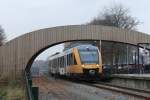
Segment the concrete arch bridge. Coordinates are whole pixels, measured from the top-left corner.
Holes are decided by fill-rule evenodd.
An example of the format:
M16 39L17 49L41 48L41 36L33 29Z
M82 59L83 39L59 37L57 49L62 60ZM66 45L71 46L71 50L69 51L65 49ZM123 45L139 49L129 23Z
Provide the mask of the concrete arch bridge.
M114 41L132 44L137 46L137 43L150 43L150 35L139 32L126 30L121 29L117 28L104 26L94 25L72 25L70 26L64 26L49 28L41 29L36 31L30 32L14 39L8 42L4 45L0 47L0 72L1 76L5 76L16 77L20 76L25 69L28 70L30 69L30 66L36 57L43 51L49 47L50 47L57 44L69 41L80 40L103 40Z

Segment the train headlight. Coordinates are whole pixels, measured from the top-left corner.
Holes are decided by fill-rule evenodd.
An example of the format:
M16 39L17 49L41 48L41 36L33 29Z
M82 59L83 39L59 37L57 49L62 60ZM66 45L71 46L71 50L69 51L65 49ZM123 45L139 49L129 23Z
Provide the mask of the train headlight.
M85 65L82 65L83 68Z
M95 70L89 70L90 75L91 74L95 74Z

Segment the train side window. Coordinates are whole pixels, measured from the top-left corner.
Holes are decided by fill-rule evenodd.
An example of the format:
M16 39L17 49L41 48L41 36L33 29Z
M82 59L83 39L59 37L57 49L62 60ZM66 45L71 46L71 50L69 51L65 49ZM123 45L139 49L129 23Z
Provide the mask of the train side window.
M67 56L67 65L72 65L77 64L74 57L72 53L68 55Z
M69 60L68 58L69 62L69 65L71 65L71 61L70 54L68 56Z
M67 67L69 64L69 58L67 54Z
M72 53L68 56L70 56L70 65L73 65L73 60Z
M78 65L77 64L75 57L74 58L74 65Z
M68 59L66 54L65 59L66 63L65 67L69 66L68 65Z
M57 64L57 59L55 59L55 63L56 69L58 65Z
M61 68L65 67L64 66L64 60L62 56L61 58Z
M49 66L51 66L51 62L49 60Z
M58 63L57 61L58 66L56 67L60 67L60 58L58 58Z
M64 63L64 67L66 67L66 62L67 64L66 60L66 56L63 57Z
M73 60L73 64L76 65L77 65L76 58L75 60L75 55L72 54L73 58L72 56Z
M56 58L56 61L57 69L59 65L58 58Z
M60 58L58 58L58 67L60 67Z
M62 57L62 69L64 66L64 57Z
M70 55L71 63L71 65L73 65L73 61L72 52Z
M71 55L73 54L69 54L68 57L68 65L72 65L73 63L72 64L73 60L72 62L72 56Z
M59 69L59 58L57 58L57 66Z
M52 67L52 61L50 61L50 67Z
M61 65L61 63L60 65L61 61L60 57L58 58L59 62L59 68Z
M62 57L60 57L60 68L62 68Z
M69 60L68 64L71 65L70 57L70 53L68 56L68 62Z
M53 60L54 64L53 62L53 67L55 67L55 59Z
M54 67L54 60L52 60L52 67Z
M50 67L52 67L52 61L50 61Z
M54 60L52 60L52 69L54 66Z
M56 57L55 61L56 59L56 65L58 68L58 59Z
M57 68L58 64L57 66L58 63L57 62L57 59L55 59L55 64Z
M56 59L54 59L54 66L56 66L57 66ZM55 67L55 68L56 68L57 67Z
M58 60L57 64L58 66L56 67L59 67L59 62L60 62L58 57L57 62Z
M67 66L69 66L69 55L67 55Z

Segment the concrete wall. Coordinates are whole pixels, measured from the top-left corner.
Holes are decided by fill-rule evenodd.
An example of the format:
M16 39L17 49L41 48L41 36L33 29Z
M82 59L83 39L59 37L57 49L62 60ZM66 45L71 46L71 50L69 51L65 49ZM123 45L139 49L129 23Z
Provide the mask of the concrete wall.
M33 59L49 45L49 46L53 46L51 45L58 43L65 41L76 40L104 40L117 41L126 43L135 44L142 42L146 42L150 43L150 36L146 34L134 31L130 31L112 27L88 25L75 25L71 26L65 26L49 28L39 30L28 33L6 43L4 46L0 47L0 74L3 75L8 75L8 74L13 77L21 75L19 73L26 68L28 64L31 64Z
M131 88L143 90L147 90L150 91L150 73L149 75L145 75L144 73L144 75L136 74L123 74L125 75L121 74L115 74L117 75L112 75L112 81L111 79L110 84L116 85L119 86Z

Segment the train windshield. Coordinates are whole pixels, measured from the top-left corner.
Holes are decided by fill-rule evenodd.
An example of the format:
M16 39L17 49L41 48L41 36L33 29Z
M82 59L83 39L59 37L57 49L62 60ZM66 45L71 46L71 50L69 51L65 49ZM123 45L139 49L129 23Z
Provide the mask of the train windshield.
M99 55L97 50L81 50L79 51L82 64L98 64L99 63L99 59L98 55Z

